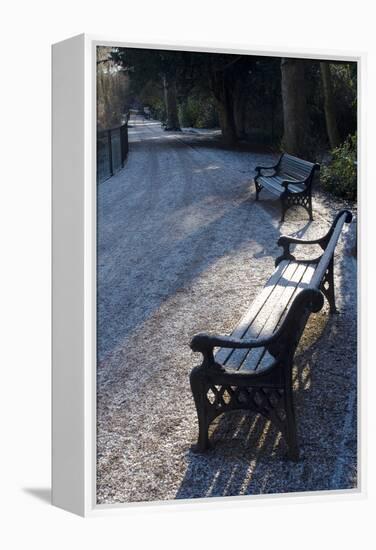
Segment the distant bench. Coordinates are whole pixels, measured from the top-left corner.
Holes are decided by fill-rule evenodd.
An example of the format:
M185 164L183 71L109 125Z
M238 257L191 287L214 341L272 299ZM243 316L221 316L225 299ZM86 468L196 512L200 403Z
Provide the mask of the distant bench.
M315 171L320 169L320 165L303 160L288 154L283 153L276 165L267 167L257 166L254 181L256 189L256 200L258 200L260 191L264 188L281 198L282 211L281 222L284 222L285 212L292 206L299 205L305 208L309 214L310 220L313 220L312 211L312 185ZM272 171L272 174L263 174L263 170Z
M348 210L342 210L337 215L328 233L320 239L306 240L285 236L279 238L278 243L283 249L283 253L276 261L276 269L261 292L256 298L230 337L207 334L198 334L191 340L191 350L203 354L203 363L192 370L190 380L199 421L199 435L196 450L203 452L209 447L208 426L221 413L239 409L251 410L271 420L282 433L287 443L291 460L297 460L299 455L296 434L296 424L293 404L292 373L294 354L311 312L317 312L323 307L325 295L329 303L331 312L336 312L333 270L335 249L344 223L351 223L352 215ZM292 244L308 246L318 244L324 252L317 258L308 260L297 260L289 249ZM213 350L220 347L215 356Z

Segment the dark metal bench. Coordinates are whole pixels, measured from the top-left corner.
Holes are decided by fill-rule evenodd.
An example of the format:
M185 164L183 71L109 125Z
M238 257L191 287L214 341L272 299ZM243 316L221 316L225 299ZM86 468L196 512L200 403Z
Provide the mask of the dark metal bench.
M275 271L234 330L230 337L207 334L197 334L191 341L191 350L203 354L203 363L192 370L190 380L199 421L199 435L196 450L203 452L209 447L208 429L211 422L222 413L238 409L252 410L271 420L282 433L288 445L289 457L294 460L298 459L298 449L292 387L292 371L294 354L310 314L318 311L323 307L325 295L329 303L331 313L336 311L334 291L333 264L335 248L344 223L351 223L352 213L343 209L336 217L329 231L324 237L314 240L303 240L282 235L277 243L283 248L283 254L277 258ZM296 259L289 249L292 244L301 245L319 245L324 252L318 257L308 260ZM215 355L214 348L219 348Z
M260 191L264 188L281 198L282 211L281 222L284 222L285 213L291 206L298 205L304 207L309 213L310 220L312 220L312 185L315 171L320 169L320 165L303 160L285 153L280 158L276 165L268 167L257 166L254 180L256 189L256 200L258 200ZM272 171L272 174L263 174L263 170Z

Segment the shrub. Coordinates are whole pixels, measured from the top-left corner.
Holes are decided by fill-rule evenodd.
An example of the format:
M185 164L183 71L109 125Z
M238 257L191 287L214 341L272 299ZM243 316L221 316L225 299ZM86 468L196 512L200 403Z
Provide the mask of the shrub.
M337 196L350 200L356 200L357 192L357 135L356 133L347 137L342 145L334 149L331 153L332 157L330 162L327 166L322 166L320 177L323 188Z
M213 99L208 97L202 96L197 97L193 96L186 99L183 103L179 105L179 117L182 127L207 128L218 127L219 123L217 113Z

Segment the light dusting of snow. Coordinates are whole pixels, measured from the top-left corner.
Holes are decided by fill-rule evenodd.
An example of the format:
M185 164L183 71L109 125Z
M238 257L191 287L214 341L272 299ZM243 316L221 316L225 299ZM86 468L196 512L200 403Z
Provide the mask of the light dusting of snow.
M299 438L302 460L296 464L286 461L283 437L265 420L250 414L236 413L216 420L211 429L214 448L205 455L194 455L190 449L197 436L197 419L189 384L189 372L200 360L200 356L191 352L188 344L194 333L210 330L227 334L271 275L275 258L280 252L276 244L281 233L310 238L325 234L341 202L330 200L318 190L314 195L314 222L309 223L304 209L288 210L285 223L280 224L280 203L264 191L256 204L252 181L255 166L267 164L275 159L273 155L218 147L218 131L163 132L159 123L138 118L130 121L130 153L125 169L98 187L98 388L97 501L101 503L159 500L212 496L322 490L354 487L356 483L356 403L354 397L356 382L356 266L349 252L354 230L346 231L336 250L336 292L340 315L330 316L327 307L310 319L297 352L294 385Z

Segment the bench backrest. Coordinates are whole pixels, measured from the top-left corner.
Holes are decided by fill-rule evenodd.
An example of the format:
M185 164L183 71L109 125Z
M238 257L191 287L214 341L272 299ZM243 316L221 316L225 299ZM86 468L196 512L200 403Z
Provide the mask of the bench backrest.
M312 177L315 169L319 169L319 165L293 156L286 153L284 153L281 158L278 165L277 169L279 174L283 174L287 176L291 176L292 178L297 179L305 180Z
M321 282L323 279L328 268L330 262L334 255L335 249L343 227L344 223L349 223L351 220L351 215L347 210L339 213L331 228L328 241L324 251L318 263L313 277L311 281L310 286L314 288L319 289Z
M311 312L318 312L322 307L324 302L323 295L321 291L321 285L334 254L336 246L342 230L344 223L350 223L352 218L351 212L344 210L338 213L328 233L323 238L316 241L311 241L311 243L319 244L325 249L316 266L314 274L308 286L298 293L289 306L286 316L283 321L280 329L283 334L282 342L277 349L276 354L293 353L303 331Z

